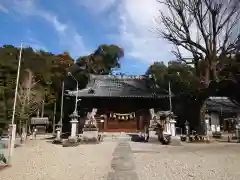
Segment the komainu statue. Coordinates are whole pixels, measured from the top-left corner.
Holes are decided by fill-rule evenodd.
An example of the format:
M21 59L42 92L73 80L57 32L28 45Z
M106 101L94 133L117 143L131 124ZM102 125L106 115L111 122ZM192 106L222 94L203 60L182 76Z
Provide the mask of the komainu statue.
M88 119L86 120L84 128L85 126L86 128L89 127L93 128L97 128L97 122L95 118L96 112L97 114L97 109L95 108L93 108L92 112L89 112L87 116Z

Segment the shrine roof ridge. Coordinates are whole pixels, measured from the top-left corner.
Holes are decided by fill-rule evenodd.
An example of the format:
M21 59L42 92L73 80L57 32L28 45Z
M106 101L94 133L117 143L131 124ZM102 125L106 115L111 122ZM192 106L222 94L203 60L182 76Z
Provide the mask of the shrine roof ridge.
M111 79L115 80L113 79L120 80L136 80L147 79L151 77L144 75L94 75L92 74L90 75L91 79L102 79L102 80L107 79Z

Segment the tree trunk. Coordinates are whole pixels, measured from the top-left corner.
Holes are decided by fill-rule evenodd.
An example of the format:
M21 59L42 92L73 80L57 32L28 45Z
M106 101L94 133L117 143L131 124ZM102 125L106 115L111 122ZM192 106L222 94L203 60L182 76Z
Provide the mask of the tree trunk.
M203 81L204 87L204 88L208 88L209 86L210 80L216 77L216 74L215 71L213 75L213 70L216 70L216 68L212 68L213 66L213 65L208 63L210 62L206 60L208 59L204 59L208 62L207 65L207 66L205 70L204 83ZM206 106L206 100L208 99L204 99L204 101L201 105L200 108L200 112L199 112L200 114L199 119L200 121L199 128L200 126L199 130L199 134L200 132L203 136L205 133L205 122Z
M210 71L210 79L216 81L218 81L217 72L217 68L216 70L217 63L215 62L211 62L211 64L210 68L211 66Z
M9 121L8 116L8 107L7 98L5 92L6 91L3 91L3 95L4 109L4 116L6 117L4 117L7 122Z

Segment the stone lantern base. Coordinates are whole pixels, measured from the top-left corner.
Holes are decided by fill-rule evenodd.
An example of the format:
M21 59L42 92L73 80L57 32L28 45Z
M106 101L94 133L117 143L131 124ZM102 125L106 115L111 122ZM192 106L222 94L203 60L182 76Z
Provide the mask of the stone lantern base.
M73 112L73 113L70 117L73 119L70 121L71 125L71 134L68 139L63 141L62 143L63 147L71 147L78 146L79 144L79 139L77 135L77 125L78 121L77 118L79 117L77 113L78 112Z

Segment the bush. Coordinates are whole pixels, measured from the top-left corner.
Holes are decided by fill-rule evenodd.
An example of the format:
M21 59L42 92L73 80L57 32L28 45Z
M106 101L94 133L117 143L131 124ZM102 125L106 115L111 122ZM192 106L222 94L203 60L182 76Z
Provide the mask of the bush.
M0 138L3 134L3 130L4 129L0 128Z
M186 136L180 136L180 140L182 141L186 141Z

